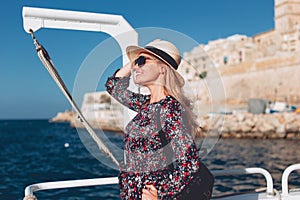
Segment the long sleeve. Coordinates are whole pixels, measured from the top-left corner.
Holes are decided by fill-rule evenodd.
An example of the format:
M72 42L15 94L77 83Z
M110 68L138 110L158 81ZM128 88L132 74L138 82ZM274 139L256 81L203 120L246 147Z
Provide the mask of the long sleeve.
M135 93L127 89L129 85L129 79L131 78L125 77L117 77L111 76L113 77L109 77L105 85L106 87L106 91L114 98L125 106L132 110L137 111L141 108L141 106L149 100L149 95L146 95Z
M174 197L182 191L193 177L193 175L198 169L201 163L198 161L197 150L192 138L191 134L187 132L187 130L183 124L183 109L181 105L178 101L174 100L167 105L163 105L162 109L163 113L161 118L161 122L163 126L163 131L166 135L167 140L169 141L174 153L175 157L175 163L174 170L171 171L163 177L159 184L158 191L159 199L175 199Z

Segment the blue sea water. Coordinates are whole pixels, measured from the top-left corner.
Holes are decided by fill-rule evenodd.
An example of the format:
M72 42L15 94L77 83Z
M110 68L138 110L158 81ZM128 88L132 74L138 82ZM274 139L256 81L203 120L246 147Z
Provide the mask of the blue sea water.
M70 127L68 123L50 123L46 120L0 120L0 175L1 179L0 190L0 199L11 200L21 200L24 196L24 191L25 187L31 184L42 182L118 176L118 170L109 168L97 159L86 149L81 140L76 129ZM281 174L286 167L295 163L300 163L299 148L299 141L295 140L262 140L240 139L220 139L214 148L203 161L212 170L241 168L250 167L261 167L270 171L274 179L274 188L281 190ZM39 191L35 193L38 199L43 200L63 200L106 199L114 200L119 199L118 185L111 185L107 186L83 187L79 188ZM215 196L237 192L245 192L252 191L257 188L265 187L265 183L264 178L260 175L241 175L230 177L224 176L216 177L214 192ZM118 146L122 146L122 135L119 133L105 132L111 142L115 143ZM299 173L293 172L290 178L290 187L300 187ZM66 143L70 144L68 148L63 145Z

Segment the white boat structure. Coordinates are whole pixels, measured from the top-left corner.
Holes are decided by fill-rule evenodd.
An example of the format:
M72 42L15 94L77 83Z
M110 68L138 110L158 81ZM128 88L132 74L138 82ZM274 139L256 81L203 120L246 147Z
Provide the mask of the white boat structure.
M290 173L296 170L300 170L300 163L289 166L285 169L282 175L282 186L281 190L273 189L273 179L270 173L266 170L262 168L251 168L228 170L222 170L212 171L216 179L220 176L228 176L248 174L259 174L263 175L266 181L266 187L265 192L259 192L243 194L236 194L216 197L211 199L228 200L300 200L300 187L296 189L290 190L288 186L288 181ZM65 181L47 182L34 184L26 187L24 200L35 200L36 198L34 195L35 192L43 190L60 189L79 187L98 186L108 185L113 184L118 184L118 177L112 177L110 178L97 178L93 179L73 180Z
M104 32L114 37L119 44L124 56L125 54L125 50L128 45L138 45L138 35L125 19L119 15L113 15L62 10L27 7L23 7L23 23L25 31L29 33L32 33L42 28L48 28L65 29L91 31ZM275 200L279 199L284 200L300 200L300 185L298 189L289 190L288 184L288 180L290 173L296 170L300 170L300 163L286 167L282 175L282 186L280 190L273 188L273 179L270 173L266 170L262 168L252 168L212 171L216 179L220 176L233 176L247 174L262 174L266 180L266 191L246 194L241 194L219 197L215 199L226 200ZM96 186L114 184L118 184L118 177L112 177L110 178L101 178L77 180L62 181L38 183L26 187L24 200L35 200L34 192L45 190L80 187ZM127 58L123 57L123 62L127 62ZM125 33L129 33L124 37L120 36Z

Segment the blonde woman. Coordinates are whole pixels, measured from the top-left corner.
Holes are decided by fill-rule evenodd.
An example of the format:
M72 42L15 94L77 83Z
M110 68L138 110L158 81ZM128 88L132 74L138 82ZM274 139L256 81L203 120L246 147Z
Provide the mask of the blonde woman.
M198 127L191 109L191 102L183 95L184 78L176 71L181 61L180 54L176 46L168 41L160 40L155 40L147 45L146 47L132 46L127 47L126 51L130 62L118 71L111 77L109 77L106 83L106 89L112 96L124 105L138 113L127 125L124 132L124 144L125 158L120 167L119 182L121 199L141 199L145 200L170 199L210 199L213 185L213 177L209 171L199 159L194 141L197 134ZM146 95L132 92L128 89L131 72L133 75L135 84L149 88L150 94Z

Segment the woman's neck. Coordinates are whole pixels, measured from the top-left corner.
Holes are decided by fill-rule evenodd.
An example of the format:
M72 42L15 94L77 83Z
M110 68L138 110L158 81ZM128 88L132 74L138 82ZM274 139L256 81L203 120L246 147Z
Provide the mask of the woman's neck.
M153 85L147 88L149 89L151 94L150 99L150 103L152 103L160 101L160 100L165 98L168 95L163 86Z

